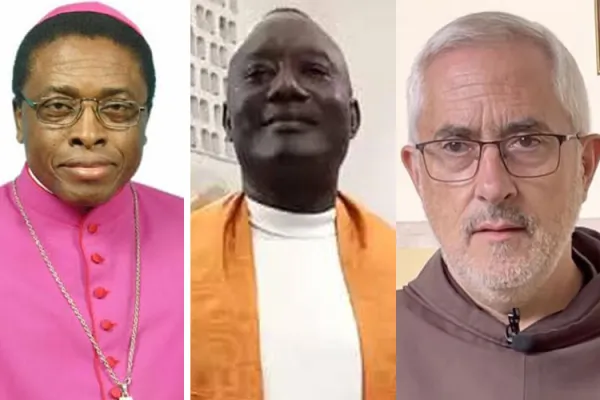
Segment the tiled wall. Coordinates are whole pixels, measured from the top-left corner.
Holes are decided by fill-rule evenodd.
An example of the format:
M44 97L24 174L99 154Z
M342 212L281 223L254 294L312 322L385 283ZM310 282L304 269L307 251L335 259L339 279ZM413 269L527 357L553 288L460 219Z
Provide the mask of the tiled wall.
M192 2L191 24L190 31L190 51L191 55L190 74L191 96L190 100L191 110L191 150L195 153L226 159L234 159L234 153L231 144L226 141L222 125L223 109L223 103L227 86L226 75L229 58L237 41L237 30L235 18L237 11L237 1L213 0L197 0Z
M227 192L238 189L239 175L235 152L231 142L227 141L222 123L223 117L223 105L227 88L227 67L238 41L237 17L238 13L238 0L191 0L190 51L191 55L190 68L190 82L191 90L190 103L191 111L190 144L192 156L192 180L191 184L193 196L199 195L212 198L214 193Z

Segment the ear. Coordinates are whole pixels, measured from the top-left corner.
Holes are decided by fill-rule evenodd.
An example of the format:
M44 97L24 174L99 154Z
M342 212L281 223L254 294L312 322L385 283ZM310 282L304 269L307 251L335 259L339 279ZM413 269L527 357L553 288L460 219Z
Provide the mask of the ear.
M351 134L350 138L353 139L356 135L360 127L361 123L361 112L359 103L356 99L352 99L350 103L350 124Z
M24 142L24 136L22 124L23 118L23 112L21 104L16 97L12 100L13 114L17 134L16 137L18 143L23 144Z
M223 103L222 110L223 108L222 119L222 124L226 134L226 141L232 142L231 136L232 124L227 103Z
M587 198L587 194L597 168L600 157L600 134L588 134L580 139L582 146L581 163L582 161L583 170L584 200Z
M401 157L403 164L409 175L417 192L421 195L421 187L423 178L421 172L419 156L420 156L419 151L412 145L405 145L401 151Z

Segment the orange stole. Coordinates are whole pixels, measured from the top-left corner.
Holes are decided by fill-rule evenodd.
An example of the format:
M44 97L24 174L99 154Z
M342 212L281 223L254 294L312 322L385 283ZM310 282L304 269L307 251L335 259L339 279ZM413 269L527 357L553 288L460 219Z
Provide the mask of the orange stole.
M242 194L235 194L192 213L191 222L191 398L206 400L263 400L257 298L248 210ZM359 331L363 364L363 400L394 400L396 391L395 262L395 231L377 217L366 211L344 195L340 194L336 203L338 239L342 264Z

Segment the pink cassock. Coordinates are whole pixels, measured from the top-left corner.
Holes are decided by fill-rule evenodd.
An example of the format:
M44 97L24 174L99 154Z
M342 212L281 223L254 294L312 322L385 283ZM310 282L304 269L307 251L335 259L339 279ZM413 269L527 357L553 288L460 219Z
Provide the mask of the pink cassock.
M118 394L83 330L42 259L14 201L11 183L0 187L0 399L45 400L111 400ZM94 333L105 354L115 366L119 379L125 376L134 302L135 250L132 194L127 186L110 201L82 217L36 183L25 168L17 180L18 192L27 213L56 270ZM184 204L182 199L140 184L134 184L139 196L141 240L141 299L139 327L130 394L134 400L180 400L184 398Z

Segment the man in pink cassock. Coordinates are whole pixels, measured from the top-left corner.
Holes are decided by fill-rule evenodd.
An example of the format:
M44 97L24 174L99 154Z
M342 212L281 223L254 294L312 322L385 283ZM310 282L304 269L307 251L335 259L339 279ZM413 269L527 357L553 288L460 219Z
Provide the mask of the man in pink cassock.
M43 18L23 39L15 59L12 86L14 94L13 107L18 141L24 145L27 161L19 177L0 188L0 399L49 400L99 399L178 400L184 397L183 225L185 208L182 199L131 181L142 159L146 130L155 90L155 74L151 49L136 25L116 10L100 3L79 3L58 7Z

